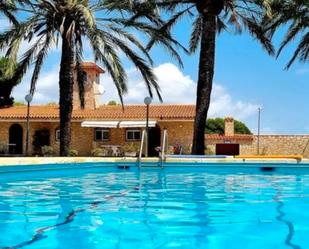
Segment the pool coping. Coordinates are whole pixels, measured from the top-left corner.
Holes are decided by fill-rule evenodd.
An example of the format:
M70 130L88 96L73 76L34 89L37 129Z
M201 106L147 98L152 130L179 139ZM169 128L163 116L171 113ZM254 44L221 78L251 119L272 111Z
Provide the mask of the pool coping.
M103 157L105 158L99 157L2 157L0 160L0 167L15 166L39 165L54 164L71 164L100 163L104 164L105 163L137 163L139 158L125 157ZM195 164L238 164L266 164L287 164L302 167L309 167L309 159L304 159L299 162L294 159L249 159L227 158L167 158L163 163L177 163L181 164L182 163L186 164L190 163ZM161 161L157 158L142 158L142 164L157 164Z

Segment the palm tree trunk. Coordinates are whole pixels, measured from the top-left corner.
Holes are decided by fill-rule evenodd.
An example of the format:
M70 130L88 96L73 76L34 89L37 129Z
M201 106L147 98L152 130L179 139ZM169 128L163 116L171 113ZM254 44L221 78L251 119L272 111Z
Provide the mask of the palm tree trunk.
M215 53L216 29L216 15L214 14L207 13L203 15L203 31L201 39L201 43L199 63L199 68L197 89L196 112L194 124L194 132L193 139L192 154L199 155L204 155L205 151L205 133L206 121L208 113L210 102L213 80L214 73Z
M59 100L60 110L60 156L67 156L69 155L71 136L71 121L73 106L73 84L74 54L74 47L71 36L66 35L65 31L62 37L62 52L60 68L59 80L60 102Z

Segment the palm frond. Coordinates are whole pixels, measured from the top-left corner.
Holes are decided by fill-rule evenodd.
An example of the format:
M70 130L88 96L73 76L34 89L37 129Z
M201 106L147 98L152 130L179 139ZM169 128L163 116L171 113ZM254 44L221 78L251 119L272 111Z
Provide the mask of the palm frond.
M200 42L203 29L203 25L202 27L203 22L203 18L200 14L195 20L193 23L193 29L191 33L190 44L189 49L190 53L194 53L199 45Z

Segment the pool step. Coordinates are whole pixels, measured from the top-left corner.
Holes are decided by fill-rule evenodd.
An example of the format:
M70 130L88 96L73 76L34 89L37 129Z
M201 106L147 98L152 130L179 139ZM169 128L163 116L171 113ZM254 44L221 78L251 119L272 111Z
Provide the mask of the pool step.
M156 167L161 167L161 163L159 162L139 162L138 165L140 168L150 167L154 167L158 168Z

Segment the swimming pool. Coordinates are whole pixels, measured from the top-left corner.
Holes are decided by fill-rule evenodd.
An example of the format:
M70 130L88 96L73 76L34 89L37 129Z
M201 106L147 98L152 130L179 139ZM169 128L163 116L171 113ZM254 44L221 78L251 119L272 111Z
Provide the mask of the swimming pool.
M120 170L116 165L107 167L86 165L74 166L61 170L59 164L57 170L25 171L6 173L0 173L0 248L19 248L40 249L49 248L66 249L85 248L89 249L118 248L134 249L193 248L229 249L250 248L265 249L270 248L309 248L309 170L284 168L263 172L257 167L246 168L242 167L185 167L145 168L139 170L135 167Z

